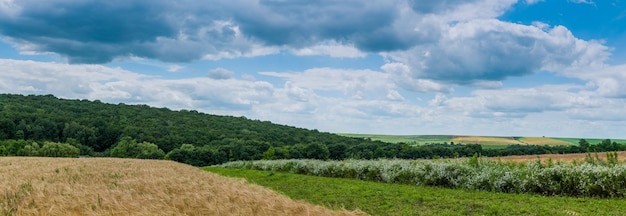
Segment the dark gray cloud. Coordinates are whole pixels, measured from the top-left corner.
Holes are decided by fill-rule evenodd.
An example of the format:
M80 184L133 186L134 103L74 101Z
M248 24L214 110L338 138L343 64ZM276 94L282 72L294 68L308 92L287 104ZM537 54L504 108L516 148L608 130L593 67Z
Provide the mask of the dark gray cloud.
M430 0L408 0L409 4L414 11L421 13L436 13L434 12L449 10L462 4L468 4L466 3L476 2L476 0L440 0L436 1Z
M440 1L420 0L237 0L196 1L192 0L79 0L19 0L0 3L0 35L22 51L56 53L68 58L70 63L106 63L118 58L139 57L171 62L187 62L203 58L213 59L260 55L281 49L299 49L330 42L354 47L364 52L383 52L393 60L408 65L409 71L400 74L404 85L412 89L432 89L433 83L472 84L485 81L499 81L511 76L522 76L557 66L566 66L594 56L590 43L576 38L564 26L546 30L538 27L498 21L495 17L513 4L514 0L501 1L483 0L446 0Z
M404 40L397 36L399 32L391 26L398 16L396 5L391 2L350 0L338 1L331 0L311 1L281 1L263 0L256 3L249 4L247 10L240 10L234 15L243 32L271 45L286 45L298 47L310 45L321 40L330 39L355 44L364 51L387 51L411 48L412 42Z
M449 29L437 43L420 45L406 52L399 52L391 54L393 58L410 66L412 80L405 80L410 83L422 79L426 79L455 84L470 85L487 81L497 81L504 80L509 77L529 75L541 70L558 70L583 62L587 63L606 54L606 47L595 41L585 41L575 38L567 28L560 26L544 30L537 27L510 23L492 19L488 20L474 20L453 25Z
M264 46L283 46L299 48L330 40L353 45L364 51L383 51L406 50L418 43L423 34L401 25L409 20L400 20L399 4L405 2L401 0L388 1L334 0L304 1L261 0L257 1L250 0L234 1L220 0L205 2L186 0L139 0L133 1L113 0L109 1L89 0L76 1L66 0L52 0L46 1L24 0L9 2L0 9L5 14L0 14L0 34L24 51L57 53L68 58L71 63L105 63L119 57L135 56L173 62L183 62L198 59L208 54L230 53L234 55L250 52L254 44Z
M26 1L14 2L20 10L15 16L0 16L0 34L12 38L19 43L31 45L32 51L53 52L69 57L71 62L86 63L98 63L110 61L116 56L126 56L139 53L137 49L142 49L140 44L154 43L157 37L171 37L177 35L177 29L168 20L167 13L161 13L162 3L150 1L121 1L117 0L109 1Z

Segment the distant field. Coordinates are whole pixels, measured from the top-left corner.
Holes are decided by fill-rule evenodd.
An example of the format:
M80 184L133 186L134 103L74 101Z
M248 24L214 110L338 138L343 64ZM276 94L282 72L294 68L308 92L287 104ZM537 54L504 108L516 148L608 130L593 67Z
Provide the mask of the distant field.
M577 145L580 139L581 138L561 138L539 137L508 137L486 136L464 136L442 135L388 135L366 134L337 134L344 136L362 138L369 138L373 140L379 140L384 142L397 143L403 142L416 145L420 145L432 143L449 143L453 142L459 144L479 144L484 146L487 148L494 148L505 147L509 145ZM592 138L594 139L585 139L592 144L600 143L603 139L598 139ZM626 143L626 139L615 139L614 141L621 143Z
M365 134L338 134L338 135L350 137L363 138L369 138L373 140L377 140L392 143L396 143L405 142L405 143L421 145L431 143L437 143L450 142L453 136L447 135L387 135Z
M452 140L451 141L455 143L470 144L477 144L490 146L493 145L507 145L524 144L512 137L499 137L477 136L454 136Z
M300 201L295 201L268 189L250 184L244 181L225 177L206 172L194 167L170 161L97 158L42 158L0 157L0 215L354 215L353 212L331 210Z
M583 162L586 157L586 153L576 153L574 154L553 154L531 155L510 156L500 157L494 157L489 159L505 161L521 162L535 161L539 159L544 162L551 160L555 163L560 161L561 162L570 162L574 161ZM618 162L626 162L626 151L622 151L618 153ZM598 158L605 161L607 161L606 152L599 152L597 155ZM595 159L596 159L596 153L589 153Z
M572 143L577 145L580 139L581 138L553 138L551 139L559 140ZM606 139L590 138L585 138L585 140L589 142L591 144L597 144L601 142ZM618 143L626 144L626 139L611 139L611 141L614 141Z

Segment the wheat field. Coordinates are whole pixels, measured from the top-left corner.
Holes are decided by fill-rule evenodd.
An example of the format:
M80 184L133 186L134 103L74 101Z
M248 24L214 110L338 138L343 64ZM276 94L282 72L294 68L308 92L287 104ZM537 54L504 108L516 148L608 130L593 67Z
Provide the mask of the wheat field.
M523 144L523 143L519 141L514 139L513 137L497 137L477 136L457 136L453 137L452 142L457 143L470 144L491 145L508 145Z
M249 184L244 180L224 177L204 171L194 167L170 161L99 158L51 158L5 157L0 160L0 215L349 215L364 214L361 212L335 211L300 201L294 201L285 196L260 186Z

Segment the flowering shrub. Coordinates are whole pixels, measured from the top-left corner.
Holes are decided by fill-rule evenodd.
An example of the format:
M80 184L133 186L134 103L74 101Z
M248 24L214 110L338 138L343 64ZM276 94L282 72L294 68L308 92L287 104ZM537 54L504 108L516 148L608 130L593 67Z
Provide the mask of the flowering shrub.
M585 163L581 164L551 164L545 165L538 161L523 165L481 160L461 161L447 161L382 159L380 160L356 160L334 161L308 160L283 160L239 161L226 163L218 166L225 168L232 168L277 171L328 177L349 178L371 181L432 186L513 193L533 193L547 195L587 196L612 197L624 197L626 193L626 166L622 164L612 165L606 165Z

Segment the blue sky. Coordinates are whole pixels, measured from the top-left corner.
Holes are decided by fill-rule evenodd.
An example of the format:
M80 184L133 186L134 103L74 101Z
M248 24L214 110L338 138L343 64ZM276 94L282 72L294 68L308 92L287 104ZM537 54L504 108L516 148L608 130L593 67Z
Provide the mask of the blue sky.
M204 1L180 0L48 0L0 0L0 93L51 94L64 98L99 100L112 103L144 104L175 109L192 109L207 113L238 116L330 132L389 134L430 134L625 138L626 114L626 60L626 2L622 0L445 0L329 0L307 1L265 0L226 0Z

